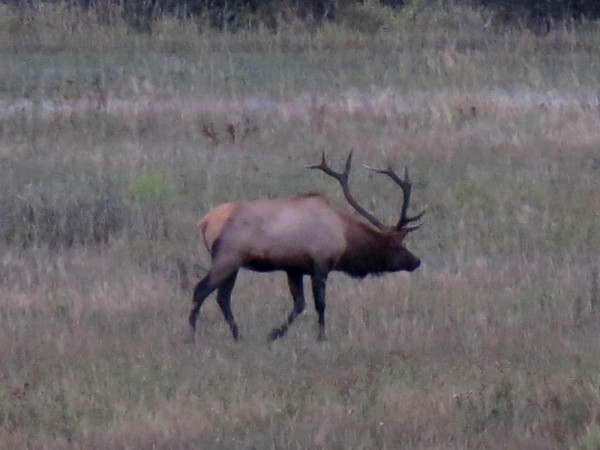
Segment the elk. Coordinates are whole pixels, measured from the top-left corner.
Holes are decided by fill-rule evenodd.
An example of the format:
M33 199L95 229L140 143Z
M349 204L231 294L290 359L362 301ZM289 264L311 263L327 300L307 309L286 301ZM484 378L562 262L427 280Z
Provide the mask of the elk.
M395 226L386 226L359 205L350 192L348 181L352 160L352 151L347 157L344 172L336 172L328 166L324 151L320 163L305 167L320 170L338 181L349 204L374 226L371 226L332 206L328 199L318 194L305 194L290 198L281 198L225 203L208 212L197 224L212 259L212 265L206 276L199 281L194 289L192 307L189 317L189 342L194 342L197 319L203 302L213 291L217 289L217 302L235 340L239 338L238 327L232 313L230 300L238 271L243 268L258 272L286 271L289 289L293 300L293 308L282 325L273 329L268 336L269 343L284 336L292 322L305 310L305 298L303 288L303 276L311 277L315 308L318 314L319 341L326 340L325 327L325 293L328 274L333 271L340 271L357 278L391 272L416 270L421 265L421 260L404 247L403 242L407 234L421 225L407 226L421 218L425 211L413 217L407 216L412 188L407 168L402 179L393 170L390 164L386 170L363 166L370 170L388 176L400 187L403 197L399 220Z

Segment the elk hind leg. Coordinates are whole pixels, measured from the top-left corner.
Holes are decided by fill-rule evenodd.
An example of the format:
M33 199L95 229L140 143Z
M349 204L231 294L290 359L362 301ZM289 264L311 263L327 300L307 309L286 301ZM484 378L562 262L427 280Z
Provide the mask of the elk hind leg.
M188 321L189 323L189 335L185 342L195 342L195 333L197 320L201 307L205 300L218 286L218 284L211 280L211 275L210 272L205 277L196 284L193 295L192 308L190 312Z
M279 327L273 329L269 334L268 341L271 342L285 335L289 327L297 317L299 315L305 310L305 300L303 286L303 277L302 273L289 271L287 272L288 280L288 285L293 299L294 305L293 309L288 316L287 320Z
M192 308L189 315L189 336L185 341L194 343L197 319L202 305L207 297L225 281L233 272L237 272L237 267L233 269L227 270L213 266L206 276L196 284L193 295Z
M235 341L239 339L239 334L238 327L232 313L231 306L231 295L236 279L238 271L236 271L221 283L218 289L217 296L217 302L222 312L225 319L229 326Z

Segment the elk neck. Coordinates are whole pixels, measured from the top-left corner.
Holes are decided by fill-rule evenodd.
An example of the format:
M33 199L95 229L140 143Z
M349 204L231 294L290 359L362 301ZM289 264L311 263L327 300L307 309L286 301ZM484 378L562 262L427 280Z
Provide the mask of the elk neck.
M335 269L345 273L355 278L363 278L369 275L379 275L392 270L389 263L389 254L394 251L393 238L392 233L385 231L376 230L365 224L354 220L348 220L346 223L346 236L347 244L345 252Z

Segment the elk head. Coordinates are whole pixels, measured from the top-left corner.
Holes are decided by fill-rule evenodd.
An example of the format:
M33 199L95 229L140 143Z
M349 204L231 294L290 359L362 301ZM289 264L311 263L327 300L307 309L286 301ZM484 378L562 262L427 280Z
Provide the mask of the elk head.
M420 260L404 247L403 241L407 234L418 229L420 225L409 225L420 219L425 214L425 210L412 217L407 214L410 202L412 187L409 176L408 168L405 167L403 179L397 175L390 164L386 169L380 169L368 166L362 166L374 172L385 175L401 188L403 199L398 222L394 225L385 225L360 205L351 193L349 186L349 176L351 168L353 151L349 152L343 172L337 172L330 167L323 151L320 163L306 166L307 168L320 170L337 180L347 201L359 214L365 218L379 231L381 236L386 236L388 251L384 252L387 257L385 263L386 271L406 270L411 271L416 270L420 265ZM381 239L376 241L380 243Z

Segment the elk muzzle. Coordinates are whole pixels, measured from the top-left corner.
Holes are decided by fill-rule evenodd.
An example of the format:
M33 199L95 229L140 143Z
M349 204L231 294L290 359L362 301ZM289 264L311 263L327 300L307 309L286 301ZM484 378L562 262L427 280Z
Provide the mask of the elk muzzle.
M414 271L419 268L421 264L421 260L417 257L413 255L410 255L411 257L407 263L407 267L406 270L410 272Z

